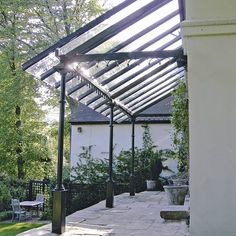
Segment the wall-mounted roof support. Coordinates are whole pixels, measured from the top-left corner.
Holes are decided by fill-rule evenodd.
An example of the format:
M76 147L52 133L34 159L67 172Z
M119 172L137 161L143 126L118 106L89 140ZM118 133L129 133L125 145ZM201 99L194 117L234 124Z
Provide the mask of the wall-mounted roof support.
M179 8L180 17L180 21L184 21L186 17L185 8L185 0L178 0Z

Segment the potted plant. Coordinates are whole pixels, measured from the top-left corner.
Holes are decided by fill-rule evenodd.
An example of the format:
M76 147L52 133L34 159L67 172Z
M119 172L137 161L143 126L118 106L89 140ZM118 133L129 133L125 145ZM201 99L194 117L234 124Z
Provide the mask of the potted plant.
M161 157L160 152L154 152L152 156L150 157L149 170L149 178L150 179L146 180L147 188L148 191L155 190L160 190L160 186L158 186L159 181L159 177L163 169L162 161Z

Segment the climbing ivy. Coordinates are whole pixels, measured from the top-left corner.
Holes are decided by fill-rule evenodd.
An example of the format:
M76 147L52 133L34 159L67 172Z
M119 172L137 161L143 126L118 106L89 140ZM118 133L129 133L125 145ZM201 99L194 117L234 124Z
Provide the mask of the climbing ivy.
M181 82L175 91L174 91L172 95L173 95L174 99L172 103L172 107L173 109L171 122L174 128L174 130L173 141L176 152L176 156L178 160L179 170L180 171L187 171L188 169L188 165L189 135L188 114L188 106L187 89L186 82Z

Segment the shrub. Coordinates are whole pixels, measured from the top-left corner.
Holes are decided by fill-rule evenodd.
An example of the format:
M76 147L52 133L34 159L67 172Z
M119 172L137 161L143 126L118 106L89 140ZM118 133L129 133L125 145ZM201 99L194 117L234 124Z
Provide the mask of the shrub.
M0 221L3 221L11 219L12 215L12 211L3 211L1 212L0 213Z
M9 204L12 197L10 193L9 186L9 185L2 181L0 181L0 211L2 211L6 209L6 210L9 209Z
M85 184L103 184L107 181L108 175L108 162L105 160L96 159L92 158L91 153L90 155L91 150L91 146L87 147L83 146L82 148L84 152L79 155L79 160L76 167L72 168L72 180L78 183Z

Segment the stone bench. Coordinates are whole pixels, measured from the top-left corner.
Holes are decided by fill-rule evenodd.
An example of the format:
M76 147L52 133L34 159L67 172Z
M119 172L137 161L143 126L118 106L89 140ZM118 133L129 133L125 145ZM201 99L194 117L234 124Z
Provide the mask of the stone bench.
M166 220L189 220L190 213L190 209L188 205L172 205L170 206L166 206L161 209L160 214L161 218L165 219Z

